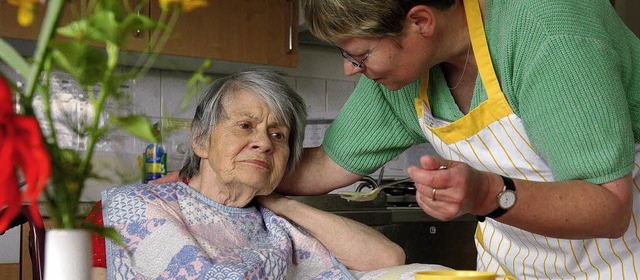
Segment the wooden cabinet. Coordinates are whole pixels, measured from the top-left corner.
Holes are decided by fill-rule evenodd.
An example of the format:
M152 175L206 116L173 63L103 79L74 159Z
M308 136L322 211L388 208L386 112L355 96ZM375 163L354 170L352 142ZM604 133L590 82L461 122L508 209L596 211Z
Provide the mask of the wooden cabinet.
M298 51L297 37L298 27L298 8L297 0L208 0L208 6L184 13L180 15L171 35L164 47L162 53L172 55L240 62L291 67L297 67ZM16 19L16 8L5 1L0 1L0 37L33 40L37 37L44 13L44 6L38 10L34 23L31 27L25 28L19 26ZM142 51L148 42L149 34L145 32L132 37L130 43L132 51ZM78 0L74 0L68 3L62 18L62 22L69 22L74 17ZM144 11L149 13L151 18L158 19L162 13L157 1L151 0Z
M0 263L0 274L3 278L1 279L6 280L20 280L20 264L18 263Z
M40 31L45 12L46 6L40 4L37 8L32 25L28 27L23 27L18 24L17 19L17 8L6 1L0 1L0 37L12 39L31 40L36 40ZM71 0L66 3L60 22L61 27L78 18L80 0ZM137 34L133 32L129 42L130 51L140 51L144 50L148 41L148 34L144 33ZM143 8L144 13L148 13L149 6ZM136 1L131 1L132 8Z
M183 56L207 58L232 61L293 67L297 67L297 47L298 13L297 0L208 0L208 6L181 15L169 40L164 47L163 53ZM156 1L151 1L151 17L156 18L162 13Z

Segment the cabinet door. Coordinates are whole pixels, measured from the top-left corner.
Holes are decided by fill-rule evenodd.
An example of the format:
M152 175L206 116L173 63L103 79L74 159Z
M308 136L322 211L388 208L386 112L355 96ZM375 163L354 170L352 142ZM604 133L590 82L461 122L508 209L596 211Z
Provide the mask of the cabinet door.
M5 0L0 0L0 37L11 39L32 40L36 40L39 34L46 8L46 4L38 6L34 18L32 25L28 27L21 27L17 21L17 8L9 3ZM69 0L65 5L60 21L59 26L63 26L79 17L80 0ZM148 34L145 32L137 34L133 34L129 41L129 50L136 51L143 51L148 41ZM149 14L149 7L145 6L142 12ZM132 9L137 1L130 1Z
M180 16L171 36L164 47L162 53L174 55L215 59L220 60L293 67L297 67L297 41L298 15L297 0L208 0L208 6L184 13ZM159 18L161 11L156 1L151 1L151 18Z

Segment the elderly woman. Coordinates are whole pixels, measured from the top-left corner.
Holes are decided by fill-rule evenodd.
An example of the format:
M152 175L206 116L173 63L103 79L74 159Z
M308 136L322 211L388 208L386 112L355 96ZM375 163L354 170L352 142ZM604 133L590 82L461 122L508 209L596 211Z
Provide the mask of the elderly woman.
M104 224L115 228L126 242L126 249L108 241L106 246L107 278L112 279L182 278L188 279L354 279L352 272L372 270L404 264L404 253L401 248L370 227L308 206L299 202L272 193L285 174L293 170L301 154L306 112L303 100L278 75L271 72L254 70L233 74L218 80L210 86L197 108L191 129L192 151L180 173L182 179L188 179L188 184L181 182L157 185L132 185L105 190L102 195Z

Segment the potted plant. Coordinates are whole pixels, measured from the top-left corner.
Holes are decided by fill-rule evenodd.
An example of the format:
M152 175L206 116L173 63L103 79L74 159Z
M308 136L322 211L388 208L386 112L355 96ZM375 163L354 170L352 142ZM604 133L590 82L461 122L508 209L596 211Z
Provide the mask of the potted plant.
M135 7L122 6L130 1L100 0L82 0L75 20L64 26L59 26L59 20L66 0L48 0L45 7L40 7L37 0L7 0L18 7L17 21L24 26L29 26L33 20L33 9L42 8L46 9L41 29L32 58L24 58L7 42L0 37L0 61L8 67L0 68L0 159L5 167L0 170L0 232L4 232L13 218L19 214L26 204L32 215L37 215L39 197L44 196L47 210L56 230L61 230L63 236L81 234L60 246L74 246L72 252L87 265L76 272L54 265L44 265L48 278L55 279L53 268L63 273L65 279L74 274L79 279L86 279L85 273L90 267L90 245L88 229L119 242L119 237L113 229L93 226L82 222L80 210L80 198L87 180L95 176L91 166L96 145L113 128L121 129L134 136L149 142L160 143L159 135L155 134L149 121L144 115L124 114L108 109L107 102L118 102L123 96L119 86L122 82L143 76L152 64L181 12L206 5L206 0L159 0L164 14L156 21L139 12L146 3L142 1ZM59 124L52 109L51 92L51 80L54 70L68 74L84 89L92 109L87 116L72 129L86 144L83 150L69 149L60 144L57 133ZM133 67L120 68L121 55L127 52L129 36L136 30L151 32L150 41L144 55ZM47 232L46 247L55 246L57 241L52 240L58 233ZM203 78L201 70L207 68L208 64L192 76L191 85ZM68 263L74 261L62 261L60 252L56 252L56 258L44 258L54 260L59 264ZM80 238L87 247L75 248ZM26 185L20 188L18 178L24 178Z

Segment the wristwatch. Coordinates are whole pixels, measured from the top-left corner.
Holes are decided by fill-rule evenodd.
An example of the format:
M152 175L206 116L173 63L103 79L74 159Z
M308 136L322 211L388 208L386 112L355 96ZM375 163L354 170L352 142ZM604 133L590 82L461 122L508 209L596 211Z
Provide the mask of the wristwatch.
M502 177L504 186L502 191L497 195L498 204L498 208L491 212L485 216L477 216L477 220L484 223L485 217L496 218L501 216L514 206L517 200L515 185L510 177L500 176Z

